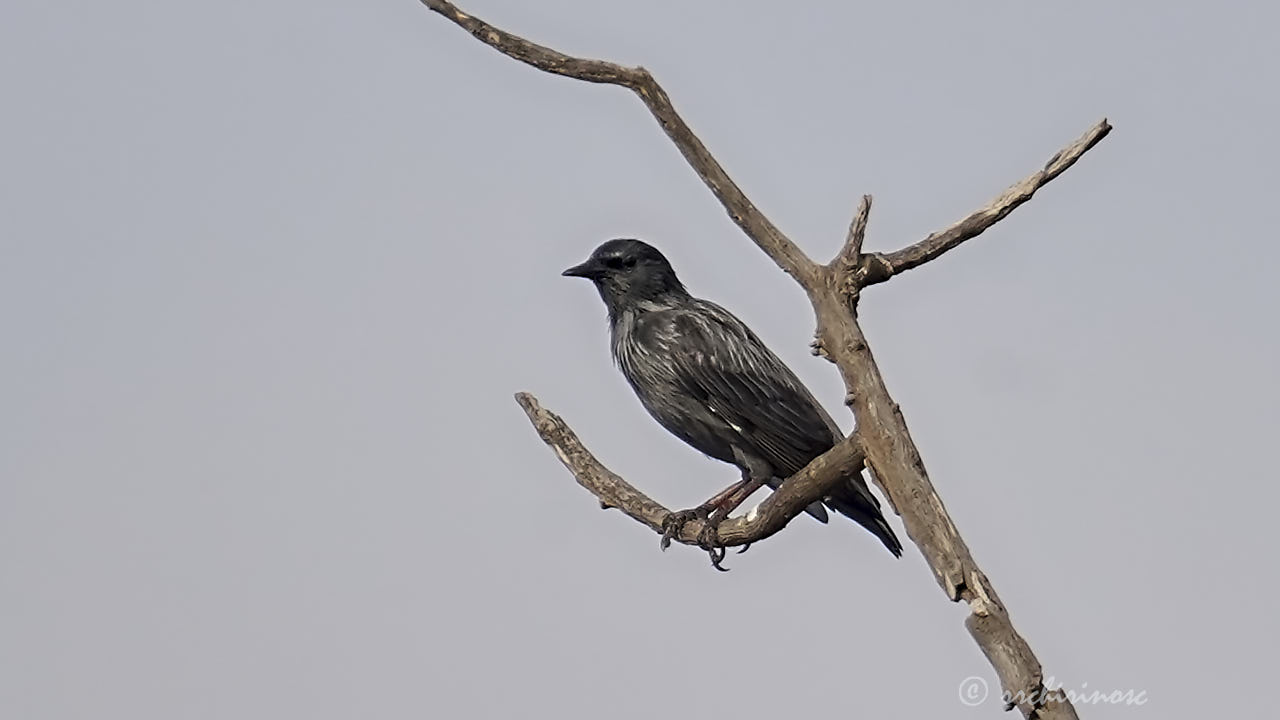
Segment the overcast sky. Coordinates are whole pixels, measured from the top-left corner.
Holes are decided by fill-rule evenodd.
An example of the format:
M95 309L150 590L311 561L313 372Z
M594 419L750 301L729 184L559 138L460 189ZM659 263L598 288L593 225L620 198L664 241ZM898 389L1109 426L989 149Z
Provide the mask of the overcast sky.
M609 360L603 305L587 283L558 276L610 236L642 236L665 251L692 292L732 308L786 360L848 429L835 369L807 353L814 319L800 289L742 236L632 94L545 75L503 57L413 1L5 1L0 16L0 712L13 720L362 719L370 718L1003 717L995 698L966 708L957 691L966 678L996 679L914 546L897 562L854 523L799 520L719 573L689 547L659 553L657 536L616 512L602 512L541 443L510 396L527 389L568 420L602 461L672 508L697 504L737 476L665 434L643 411ZM1197 718L1255 714L1274 682L1278 577L1274 449L1280 418L1276 205L1280 163L1280 14L1271 3L1079 2L642 2L466 0L462 8L545 45L651 68L688 121L760 208L816 259L835 253L860 193L875 195L867 247L895 250L981 206L1105 116L1116 131L1032 201L978 240L863 296L863 324L939 492L1048 674L1070 689L1145 692L1144 707L1079 707L1090 718Z

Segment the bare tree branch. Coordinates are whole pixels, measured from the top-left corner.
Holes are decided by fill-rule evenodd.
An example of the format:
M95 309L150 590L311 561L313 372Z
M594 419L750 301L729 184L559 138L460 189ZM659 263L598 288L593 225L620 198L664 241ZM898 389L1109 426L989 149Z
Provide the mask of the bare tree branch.
M824 276L838 285L840 293L845 299L851 312L856 307L857 299L865 278L865 273L862 268L862 251L872 200L871 195L863 195L852 220L843 247L826 267L819 270L813 284L805 284L806 290L812 296L812 291L816 284L820 284ZM816 354L832 360L823 347L823 341L820 334L812 344Z
M855 315L860 289L932 260L996 223L1069 167L1112 129L1105 120L1051 159L1044 169L1023 180L989 205L948 229L892 254L861 254L871 199L864 196L841 251L830 264L817 266L754 207L678 115L666 95L646 70L568 56L501 31L441 0L419 0L504 54L543 70L591 82L620 85L634 90L741 229L784 270L803 286L813 305L818 325L814 351L835 363L846 385L846 399L859 423L855 436L844 441L783 484L754 514L728 520L719 527L719 541L727 545L750 543L776 532L846 473L861 468L864 459L892 507L901 514L909 537L917 545L949 599L969 605L968 629L996 671L1006 696L1031 699L1016 705L1026 718L1070 720L1078 716L1062 691L1044 692L1042 666L1010 620L1008 611L973 558L930 481L899 407L891 398ZM541 436L580 482L607 507L617 507L659 533L668 511L605 468L583 446L561 418L541 408L530 394L516 396ZM695 545L703 523L690 522L677 539Z
M844 245L830 266L835 267L839 266L854 267L860 258L873 197L869 195L863 195L850 225Z
M1038 699L1044 702L1020 707L1027 718L1054 718L1064 720L1077 717L1073 708L1060 691L1045 692L1041 665L1024 638L1015 629L993 586L978 566L932 484L897 403L892 400L860 326L850 321L840 289L832 284L826 297L815 298L821 343L844 378L855 415L859 420L857 436L865 449L874 480L903 519L907 534L924 556L949 599L968 603L971 613L965 624L997 673L1004 691L1013 697Z
M787 480L757 507L743 516L729 518L717 527L719 543L726 547L745 545L764 539L776 533L812 503L826 496L834 485L846 476L848 466L861 466L864 456L855 438L848 438L814 460L798 473ZM603 508L616 508L661 535L663 531L663 522L671 511L654 501L602 464L582 443L561 417L543 407L531 393L517 393L515 397L541 437L581 485L598 498ZM685 524L675 539L682 543L697 546L705 523L696 519Z
M1020 205L1031 199L1037 190L1054 179L1071 166L1111 131L1112 127L1104 118L1079 138L1053 156L1043 168L1020 181L990 203L945 230L933 233L923 240L900 250L891 253L863 255L861 266L865 275L864 285L880 284L900 273L931 261L968 240L979 235L1005 217Z
M762 213L756 208L675 110L668 96L648 71L641 67L630 68L607 62L569 56L506 32L463 12L447 0L420 0L424 5L459 25L481 41L509 57L547 72L590 82L623 86L635 92L701 179L712 192L736 224L783 270L802 283L810 279L815 264Z

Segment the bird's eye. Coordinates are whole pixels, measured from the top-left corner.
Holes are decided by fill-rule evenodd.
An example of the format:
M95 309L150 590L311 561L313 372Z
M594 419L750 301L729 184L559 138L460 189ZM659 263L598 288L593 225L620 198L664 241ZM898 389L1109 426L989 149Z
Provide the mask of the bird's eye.
M632 267L635 263L634 259L625 259L615 256L605 258L602 262L605 266L611 269L618 270L622 269L625 267Z

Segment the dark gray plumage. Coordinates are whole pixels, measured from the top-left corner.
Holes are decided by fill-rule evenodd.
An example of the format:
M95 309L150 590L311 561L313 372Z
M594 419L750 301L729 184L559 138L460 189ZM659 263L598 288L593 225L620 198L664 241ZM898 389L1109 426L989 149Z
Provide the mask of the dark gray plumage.
M843 438L837 426L793 373L740 320L719 305L690 296L665 257L655 248L636 239L615 239L600 245L585 262L563 273L592 280L609 310L613 357L649 413L666 429L706 455L739 466L745 478L761 479L774 488ZM902 546L880 512L879 504L857 472L824 501L826 505L858 522L878 537L896 557ZM823 503L813 503L807 512L824 523L828 519Z

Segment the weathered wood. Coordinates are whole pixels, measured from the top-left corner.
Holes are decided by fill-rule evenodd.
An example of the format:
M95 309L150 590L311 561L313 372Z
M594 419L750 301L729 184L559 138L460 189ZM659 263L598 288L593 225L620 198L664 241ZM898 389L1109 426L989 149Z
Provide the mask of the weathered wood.
M1078 716L1062 691L1045 692L1041 664L1018 631L992 585L973 558L931 482L899 408L890 395L856 317L860 290L937 258L996 224L1073 164L1112 130L1105 119L1051 158L1044 168L1023 179L987 206L919 242L892 253L861 253L872 199L863 197L840 253L826 266L814 263L752 204L674 109L667 95L647 70L569 56L498 29L443 0L419 0L503 54L548 72L590 82L619 85L635 91L691 166L746 235L805 289L818 320L814 351L836 364L846 387L846 401L858 422L856 433L791 477L752 514L727 520L718 529L719 541L728 546L753 543L777 532L843 476L866 465L950 600L965 602L971 610L965 625L997 673L1006 697L1030 699L1016 705L1026 718L1069 720ZM593 493L604 507L615 507L659 533L668 511L602 465L582 444L561 418L539 406L531 394L519 393L517 399L541 436L584 488ZM695 546L704 524L697 520L686 525L677 540Z

